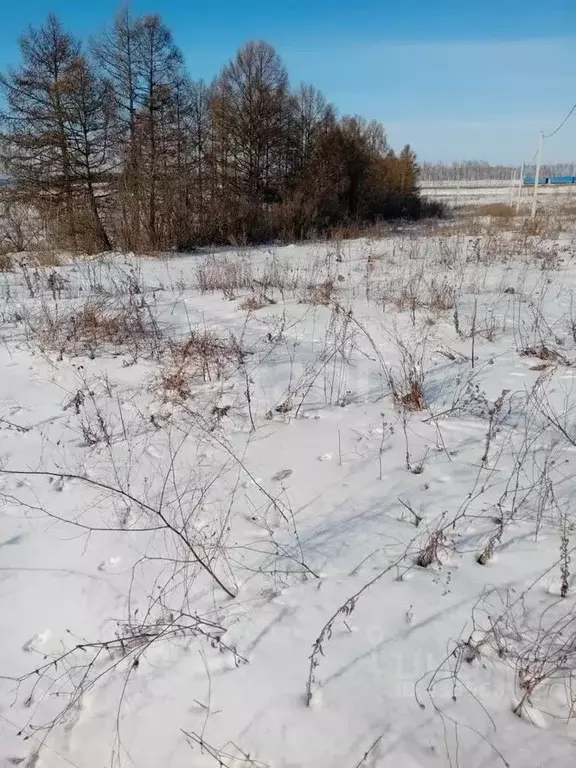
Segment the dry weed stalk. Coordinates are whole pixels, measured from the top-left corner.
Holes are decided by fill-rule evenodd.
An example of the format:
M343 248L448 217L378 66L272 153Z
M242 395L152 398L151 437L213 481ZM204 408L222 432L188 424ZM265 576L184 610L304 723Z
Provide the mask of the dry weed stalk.
M212 758L219 768L268 768L267 764L255 759L249 754L240 749L233 741L226 744L221 748L217 748L209 744L205 739L203 735L183 730L182 733L184 734L192 748L196 747L200 749L200 754L205 754Z
M331 639L334 625L338 617L348 617L354 610L358 601L366 592L386 575L399 566L406 558L406 551L347 599L341 604L324 625L313 644L311 654L309 658L309 666L305 694L305 704L309 707L312 701L315 686L317 682L316 673L320 663L320 656L325 656L325 645Z
M425 374L424 363L426 351L426 338L411 347L396 333L393 340L400 354L400 363L395 367L388 370L388 382L395 404L401 409L409 411L420 411L426 408L425 385Z
M440 554L446 545L446 535L443 528L439 527L428 536L424 544L417 555L415 562L418 567L427 568L433 565L442 565Z

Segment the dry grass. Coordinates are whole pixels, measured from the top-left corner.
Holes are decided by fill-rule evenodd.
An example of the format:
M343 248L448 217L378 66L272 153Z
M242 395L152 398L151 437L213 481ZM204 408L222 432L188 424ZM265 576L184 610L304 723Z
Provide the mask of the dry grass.
M334 281L330 278L327 279L319 283L312 283L307 286L307 290L304 296L300 299L300 303L306 303L314 305L328 306L334 301L336 294L336 287Z
M422 568L427 568L433 565L441 565L440 555L446 544L446 538L442 528L430 534L416 558L416 565Z
M370 234L374 235L376 229L375 225L369 225L349 224L351 225L336 227L328 232L327 238L332 241L338 241L361 238ZM381 225L377 231L381 232L383 228Z
M424 374L421 362L407 353L403 358L401 365L393 371L389 371L388 381L394 402L399 409L409 411L423 411L426 405L424 382Z
M125 304L90 298L82 305L62 311L57 304L42 303L40 310L34 314L27 315L25 319L28 338L39 345L43 351L57 351L60 355L88 353L92 358L97 351L101 351L105 348L130 352L135 360L142 354L148 355L157 350L157 345L161 335L150 308L141 298L131 296Z
M499 235L511 233L521 238L540 236L555 238L562 231L573 229L576 216L576 205L566 204L556 201L541 200L536 218L531 218L525 199L522 207L517 214L515 207L501 202L496 202L483 205L472 205L458 210L458 218L453 221L450 227L442 228L445 235L460 235L493 239L498 239Z
M398 391L394 391L393 395L396 402L401 407L411 411L420 411L424 409L425 405L425 399L423 385L421 381L413 378L409 383L408 391L403 393Z
M559 205L556 209L557 213L565 219L572 220L572 221L576 220L576 202L569 202Z
M183 401L191 396L191 388L194 383L206 383L220 380L231 365L243 354L234 340L223 340L211 331L194 332L184 341L170 343L158 376L153 384L152 389L161 392L162 399L166 401Z
M78 341L89 344L110 343L122 343L122 333L126 325L126 319L118 314L109 314L100 306L94 304L86 306L77 313L70 316L70 329L72 337Z
M438 312L450 310L454 308L454 291L447 279L438 279L434 278L428 282L424 279L424 275L421 273L410 278L404 283L394 282L384 287L381 298L384 305L389 302L400 311L424 309L434 310Z
M540 343L539 345L526 347L520 351L520 355L524 357L533 357L539 359L548 364L560 363L567 366L570 364L566 357L557 351L548 347L544 343Z
M264 298L266 297L253 295L248 297L247 297L240 302L239 307L241 309L248 312L253 312L268 306L272 303L271 300Z
M209 256L198 266L196 272L197 286L201 293L222 291L227 298L233 299L238 291L251 288L253 284L253 278L251 265L240 257L230 260L213 256Z
M496 218L510 220L516 216L516 211L514 207L508 204L499 202L495 202L480 206L475 209L475 214L478 216L488 216L492 218Z
M398 350L400 357L400 363L388 370L388 381L391 393L396 407L403 411L421 411L426 407L425 384L425 369L424 365L426 345L427 341L426 336L414 345L409 344L403 340L401 335L396 332L393 341Z
M190 396L190 389L188 376L184 366L174 366L176 367L163 369L154 384L152 390L160 390L162 394L162 398L165 402L184 401Z
M522 234L528 237L545 237L555 239L559 236L564 227L565 221L562 216L558 216L556 210L541 210L534 219L530 218L523 219L521 230Z
M447 280L437 280L433 279L429 285L429 296L426 304L427 308L434 309L438 311L446 311L454 308L454 298L452 286Z

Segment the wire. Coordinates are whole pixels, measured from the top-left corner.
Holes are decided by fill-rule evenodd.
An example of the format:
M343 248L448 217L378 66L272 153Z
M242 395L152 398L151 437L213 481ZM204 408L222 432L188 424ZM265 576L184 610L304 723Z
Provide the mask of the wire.
M543 136L544 139L548 139L552 137L558 133L570 118L576 110L576 104L574 104L569 112L564 119L556 129L552 132Z

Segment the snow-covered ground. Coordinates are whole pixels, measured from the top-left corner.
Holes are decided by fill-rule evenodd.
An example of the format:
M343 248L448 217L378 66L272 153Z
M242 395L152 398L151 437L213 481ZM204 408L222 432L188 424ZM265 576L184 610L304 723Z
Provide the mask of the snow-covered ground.
M576 622L571 557L575 508L576 261L572 238L434 236L409 229L386 239L148 258L111 254L37 269L21 254L1 276L0 449L0 757L1 765L164 768L219 766L431 768L573 766L576 752L571 680L576 668Z
M488 203L497 202L508 204L515 204L518 198L523 209L528 209L533 196L533 186L522 186L519 190L518 181L502 180L460 181L455 180L434 182L423 181L419 184L421 192L428 199L441 201L454 206L483 205ZM540 185L538 195L543 206L552 208L558 205L569 204L576 200L576 185Z

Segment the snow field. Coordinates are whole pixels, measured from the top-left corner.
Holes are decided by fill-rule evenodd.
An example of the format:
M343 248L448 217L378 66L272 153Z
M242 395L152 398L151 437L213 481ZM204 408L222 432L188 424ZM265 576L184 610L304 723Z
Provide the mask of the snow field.
M6 765L63 766L309 766L445 767L573 765L572 687L576 634L572 572L575 450L576 266L571 237L431 235L408 229L386 238L150 258L116 254L68 261L59 267L35 267L24 253L0 277L2 334L0 400L0 600L6 627L0 643L0 756Z

